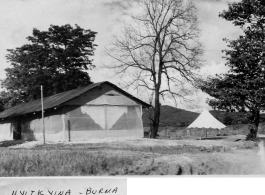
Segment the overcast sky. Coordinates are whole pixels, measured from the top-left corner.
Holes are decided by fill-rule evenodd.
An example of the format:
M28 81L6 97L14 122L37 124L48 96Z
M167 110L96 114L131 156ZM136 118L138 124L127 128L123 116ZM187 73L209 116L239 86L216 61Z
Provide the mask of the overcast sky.
M9 65L6 61L5 55L7 54L7 49L10 49L21 46L27 42L26 37L32 34L33 27L42 30L47 30L50 24L59 25L70 24L72 25L77 24L83 28L98 32L95 43L99 45L96 50L94 58L94 64L99 67L104 61L105 56L102 51L111 39L111 36L119 30L124 13L137 9L136 4L129 0L1 0L0 13L0 30L1 34L0 39L0 79L5 79L5 70ZM228 8L228 3L239 0L193 0L198 9L198 16L200 23L200 28L202 32L201 41L204 45L205 51L204 59L206 59L205 66L201 69L200 73L204 75L213 75L226 72L227 68L224 65L225 61L222 58L222 50L226 48L226 44L222 39L224 38L233 39L237 38L241 31L229 22L218 17L219 12ZM105 77L101 70L96 68L89 73L94 82L108 80L115 83L115 80ZM198 106L192 109L199 111L204 108L210 109L205 102L207 95L199 91L196 97ZM188 108L184 103L177 106L183 108ZM169 100L161 104L172 104Z

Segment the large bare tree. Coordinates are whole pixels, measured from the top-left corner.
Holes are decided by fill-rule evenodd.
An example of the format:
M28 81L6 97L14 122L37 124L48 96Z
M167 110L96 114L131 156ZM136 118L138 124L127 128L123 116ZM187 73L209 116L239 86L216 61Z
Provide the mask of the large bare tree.
M107 54L116 62L107 64L107 68L114 70L116 74L124 76L127 85L136 88L144 88L151 92L152 96L153 106L151 121L151 132L150 137L154 139L157 135L160 117L160 99L170 95L176 102L176 98L180 98L187 100L185 97L188 93L186 86L187 82L195 87L198 76L195 72L202 64L201 56L203 52L201 44L198 39L200 34L196 12L196 8L193 3L181 0L140 0L139 5L140 9L139 14L129 15L130 19L125 22L122 36L116 36L114 41L107 50Z

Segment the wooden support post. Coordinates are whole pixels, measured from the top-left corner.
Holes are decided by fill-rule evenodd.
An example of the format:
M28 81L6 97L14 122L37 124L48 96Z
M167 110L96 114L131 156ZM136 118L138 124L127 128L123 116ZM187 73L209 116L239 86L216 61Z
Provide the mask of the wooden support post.
M70 129L71 131L70 124L70 120L68 120L68 130L69 142L71 141L71 136Z
M105 130L108 130L107 119L107 107L108 106L104 105L104 113L105 119L104 117L105 123Z
M43 95L43 87L41 84L41 98L42 112L42 123L43 137L43 142L45 146L45 131L44 116L44 110Z
M65 136L66 130L65 125L66 127L65 122L65 114L64 112L62 116L63 130L63 140L65 143Z

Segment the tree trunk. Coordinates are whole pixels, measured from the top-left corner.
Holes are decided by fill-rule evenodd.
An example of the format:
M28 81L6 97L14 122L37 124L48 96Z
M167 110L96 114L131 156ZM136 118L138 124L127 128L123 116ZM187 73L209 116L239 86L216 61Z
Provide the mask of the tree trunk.
M260 113L259 110L256 110L255 113L254 123L254 127L253 138L256 138L257 136L258 129L260 117Z
M160 107L159 94L159 90L156 90L155 93L155 101L154 112L154 116L152 126L150 137L151 138L156 138L159 126L160 116Z
M260 110L257 110L253 111L253 122L252 120L253 126L250 127L249 131L250 131L246 138L246 140L255 140L257 137L258 128L259 124L260 116Z

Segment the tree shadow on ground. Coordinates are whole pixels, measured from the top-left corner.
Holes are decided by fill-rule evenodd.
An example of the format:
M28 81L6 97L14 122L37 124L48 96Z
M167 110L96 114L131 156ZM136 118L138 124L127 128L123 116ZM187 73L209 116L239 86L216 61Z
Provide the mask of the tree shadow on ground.
M25 140L7 140L5 141L1 141L0 143L0 147L7 147L11 146L18 145L22 144L26 142Z

